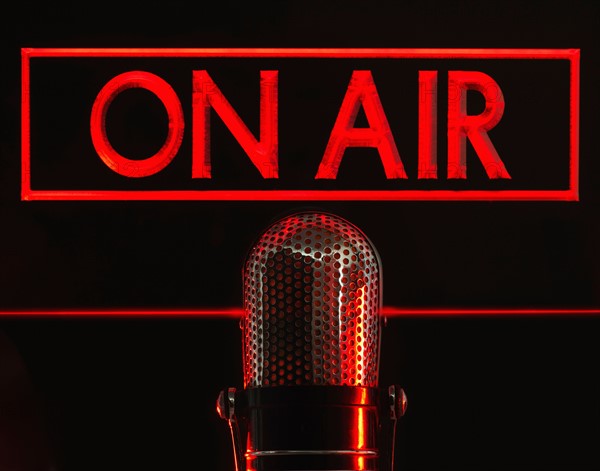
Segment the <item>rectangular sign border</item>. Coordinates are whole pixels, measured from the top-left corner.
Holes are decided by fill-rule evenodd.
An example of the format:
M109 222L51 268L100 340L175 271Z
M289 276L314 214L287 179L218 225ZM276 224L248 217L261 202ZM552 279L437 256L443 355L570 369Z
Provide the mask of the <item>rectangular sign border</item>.
M580 49L400 49L392 48L358 49L332 48L97 48L22 48L21 133L21 201L48 200L147 200L254 201L579 201L579 147ZM570 60L570 123L569 188L565 190L215 190L31 190L30 135L30 59L34 57L158 57L257 58L377 58L406 59L505 59Z

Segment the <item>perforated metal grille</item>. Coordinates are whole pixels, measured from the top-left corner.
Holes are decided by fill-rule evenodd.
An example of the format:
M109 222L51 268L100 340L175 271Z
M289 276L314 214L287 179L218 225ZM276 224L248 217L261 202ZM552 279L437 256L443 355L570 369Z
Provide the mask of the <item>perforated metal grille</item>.
M242 321L244 356L244 387L263 387L293 385L312 385L377 386L380 343L381 266L377 252L365 235L356 227L340 217L324 213L305 212L287 217L270 226L262 235L247 257L244 269L244 317Z

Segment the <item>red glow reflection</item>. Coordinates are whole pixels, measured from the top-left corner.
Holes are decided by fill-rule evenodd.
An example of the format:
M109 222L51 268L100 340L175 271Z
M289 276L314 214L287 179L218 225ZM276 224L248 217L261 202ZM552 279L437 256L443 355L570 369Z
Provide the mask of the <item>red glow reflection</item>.
M366 443L366 438L364 408L360 406L357 411L358 412L357 423L357 442L356 440L358 450L364 450ZM357 470L365 470L365 460L364 456L357 456Z

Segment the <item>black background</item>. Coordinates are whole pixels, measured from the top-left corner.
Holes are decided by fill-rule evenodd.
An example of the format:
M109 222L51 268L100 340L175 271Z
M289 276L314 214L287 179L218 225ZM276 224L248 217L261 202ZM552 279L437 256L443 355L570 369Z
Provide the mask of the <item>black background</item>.
M19 3L3 14L1 91L2 113L0 174L1 248L1 309L146 307L157 308L229 307L241 304L241 268L244 256L259 232L277 217L308 207L336 212L364 230L380 252L385 273L384 304L411 307L597 308L600 303L598 148L596 136L598 93L598 12L594 2L393 2L188 3L176 2ZM20 200L20 47L450 47L581 48L580 202L329 202L305 204L301 202L24 202ZM200 469L231 471L233 463L227 426L215 416L214 403L220 389L241 383L241 346L236 319L25 319L13 316L0 321L0 470ZM397 470L591 470L600 468L600 381L598 377L598 316L516 317L394 318L389 320L383 340L380 384L401 383L408 392L409 409L399 428ZM547 140L543 133L532 138Z

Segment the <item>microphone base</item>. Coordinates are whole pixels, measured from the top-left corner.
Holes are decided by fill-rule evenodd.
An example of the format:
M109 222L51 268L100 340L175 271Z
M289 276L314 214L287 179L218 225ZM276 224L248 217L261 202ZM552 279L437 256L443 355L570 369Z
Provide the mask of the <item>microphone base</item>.
M305 455L307 456L271 457L268 459L252 460L247 462L247 471L379 471L377 459L362 462L360 459L350 459L331 456Z
M382 402L381 391L377 388L340 386L286 386L266 388L250 388L240 392L236 399L239 422L247 427L241 438L247 442L246 454L246 471L379 471L380 457L379 447L382 426L380 416Z

